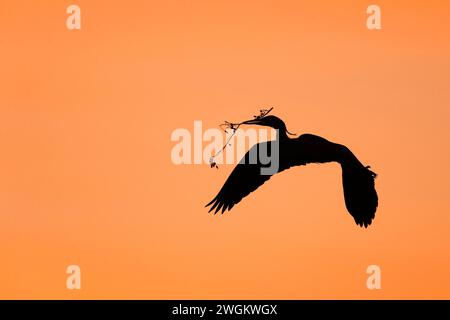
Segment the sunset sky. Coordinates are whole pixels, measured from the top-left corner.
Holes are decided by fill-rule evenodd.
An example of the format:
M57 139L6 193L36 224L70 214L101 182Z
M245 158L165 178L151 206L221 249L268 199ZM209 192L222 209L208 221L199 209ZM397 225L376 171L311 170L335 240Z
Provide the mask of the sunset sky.
M307 299L450 299L450 1L299 1L194 1L0 0L0 299ZM272 113L282 118L291 132L316 134L349 147L365 165L369 165L380 176L375 180L380 202L375 220L368 229L358 227L344 207L339 164L314 165L293 168L274 177L224 215L210 215L204 207L217 193L234 166L222 164L218 170L202 165L174 165L171 159L173 130L184 127L193 133L194 120L201 120L204 129L217 128L224 120L241 121L252 117L263 107L273 107ZM74 264L81 266L81 290L66 289L66 266ZM366 7L373 3L380 5L382 30L368 30ZM66 29L67 7L76 3L81 9L81 30ZM366 268L373 263L381 268L381 290L368 290Z

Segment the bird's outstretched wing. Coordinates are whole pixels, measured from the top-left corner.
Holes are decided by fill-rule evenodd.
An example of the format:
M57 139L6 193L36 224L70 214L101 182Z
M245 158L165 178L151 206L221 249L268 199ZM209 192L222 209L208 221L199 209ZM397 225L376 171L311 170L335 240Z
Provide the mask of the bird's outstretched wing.
M375 187L375 180L376 174L370 170L370 167L350 165L346 166L344 165L342 168L343 189L344 193L345 204L348 211L353 217L357 225L367 228L372 222L375 217L375 215L378 205L378 196Z
M223 214L227 209L230 210L234 205L238 203L245 197L270 179L271 175L265 175L261 174L261 169L265 166L258 160L254 163L250 163L250 154L257 151L261 144L259 144L252 147L241 160L231 173L223 186L215 198L206 205L206 207L212 205L208 212L214 211L215 214L221 210ZM278 172L285 170L280 165Z
M230 210L234 205L238 203L245 197L267 181L273 175L262 175L260 170L264 167L259 160L254 164L250 164L250 155L254 152L258 153L262 144L267 144L263 147L271 152L271 142L258 143L250 149L234 169L219 192L214 199L207 204L206 207L212 205L208 212L215 210L214 213L221 211L223 214L227 209ZM290 146L285 146L280 152L278 159L278 170L274 174L282 171L294 166L304 165L308 163L314 163L327 162L330 157L336 157L334 144L323 138L314 135L304 134L297 138L290 140Z

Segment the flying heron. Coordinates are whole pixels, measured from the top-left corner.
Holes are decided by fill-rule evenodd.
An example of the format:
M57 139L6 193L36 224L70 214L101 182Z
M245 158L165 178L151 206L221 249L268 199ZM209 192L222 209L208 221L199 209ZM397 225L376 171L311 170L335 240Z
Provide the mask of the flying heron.
M288 134L292 135L287 129L285 123L278 117L269 115L242 122L241 124L266 126L276 129L279 146L279 162L278 171L267 175L261 174L261 168L265 165L260 161L250 161L250 155L262 147L270 150L270 141L256 144L248 151L236 166L215 198L206 205L206 207L212 205L208 212L214 211L214 213L230 210L245 197L262 185L274 174L295 166L305 165L311 163L319 163L336 162L341 165L344 197L347 210L353 217L357 225L367 227L371 224L374 218L378 203L378 197L375 188L375 180L376 174L370 170L370 166L364 166L346 146L331 142L319 136L310 134L303 134L295 138L290 138Z

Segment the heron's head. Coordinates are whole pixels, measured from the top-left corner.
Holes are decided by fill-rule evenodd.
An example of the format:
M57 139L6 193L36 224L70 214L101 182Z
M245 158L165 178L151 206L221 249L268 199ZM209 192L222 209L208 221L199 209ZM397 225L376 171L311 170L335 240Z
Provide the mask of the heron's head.
M245 120L242 124L254 125L258 125L271 127L279 131L280 134L285 135L287 134L294 135L288 131L284 122L284 121L277 117L272 115L254 119L246 121Z

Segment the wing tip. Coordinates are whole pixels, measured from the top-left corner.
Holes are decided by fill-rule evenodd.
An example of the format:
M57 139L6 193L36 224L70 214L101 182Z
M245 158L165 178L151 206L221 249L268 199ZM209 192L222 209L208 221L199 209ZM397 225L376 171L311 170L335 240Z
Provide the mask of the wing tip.
M366 229L372 224L373 220L373 219L368 220L370 221L356 221L355 219L356 224L360 227L362 228L366 228Z
M205 207L207 207L211 205L217 198L216 196L215 198L213 198L210 202L205 205Z
M208 211L208 213L214 211L214 215L221 211L221 214L225 213L227 211L231 211L231 207L232 209L235 204L236 203L227 203L220 199L219 200L217 196L207 204L206 203L205 207L211 206Z

